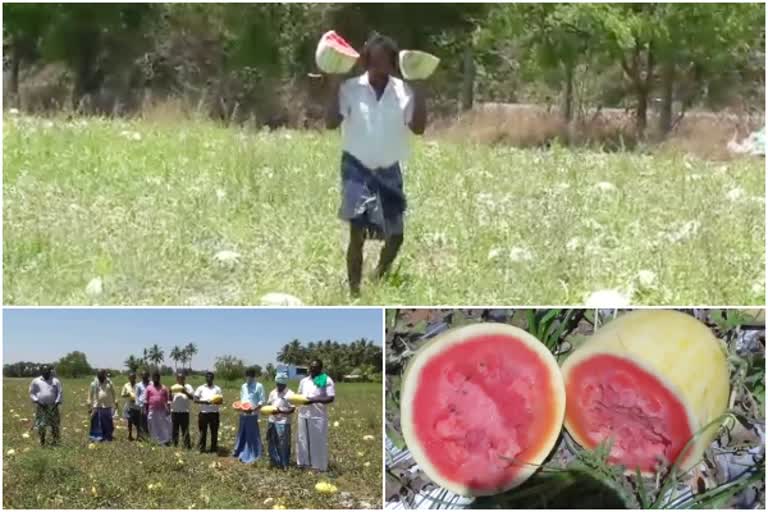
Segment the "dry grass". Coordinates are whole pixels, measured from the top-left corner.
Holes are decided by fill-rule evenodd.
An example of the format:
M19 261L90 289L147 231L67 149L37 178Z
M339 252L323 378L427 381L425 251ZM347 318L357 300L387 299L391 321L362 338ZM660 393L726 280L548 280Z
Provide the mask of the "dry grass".
M435 120L431 126L431 135L437 138L457 142L468 142L496 145L508 145L523 148L548 146L556 141L564 145L586 146L611 151L641 147L668 152L682 152L713 160L727 160L735 156L728 152L726 145L735 135L740 139L764 123L764 116L730 113L690 112L676 123L672 132L662 143L652 143L660 139L655 129L658 117L651 115L648 120L648 136L643 142L636 136L633 113L618 109L604 109L588 113L567 126L557 110L536 105L487 103L479 105L473 110L457 117L445 117Z

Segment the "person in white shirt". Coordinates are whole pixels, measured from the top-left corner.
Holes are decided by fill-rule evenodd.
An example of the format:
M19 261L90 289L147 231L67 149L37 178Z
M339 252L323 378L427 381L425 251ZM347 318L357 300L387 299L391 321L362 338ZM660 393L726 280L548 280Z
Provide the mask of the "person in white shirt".
M289 415L293 413L295 409L288 400L294 393L287 387L288 375L284 372L278 372L275 378L276 388L271 391L267 400L268 405L276 407L277 412L269 416L267 434L268 450L271 466L287 469L290 463L291 424Z
M198 417L198 424L200 436L198 446L201 453L206 452L206 441L208 428L211 434L211 444L210 453L218 453L218 432L220 421L219 405L212 403L212 399L216 396L222 394L221 388L214 384L214 373L210 371L206 373L206 383L198 387L194 394L195 402L201 405Z
M35 418L35 427L38 431L41 446L45 446L46 442L46 431L49 426L52 433L52 444L57 445L60 440L60 418L59 407L62 403L63 391L61 383L57 378L52 376L52 369L48 364L41 367L41 376L34 379L31 383L29 389L30 398L36 407Z
M347 268L350 291L353 297L359 295L362 276L363 248L366 238L384 240L376 273L377 279L385 276L390 269L403 242L403 218L406 207L401 166L408 156L410 134L423 135L426 125L427 113L424 89L416 83L407 83L398 77L398 47L393 39L379 34L373 34L366 43L361 54L361 62L365 72L360 76L345 80L339 74L329 78L329 96L326 111L326 125L330 130L341 126L343 145L341 166L342 198L339 216L350 224L350 238L347 254Z
M127 420L128 436L128 440L133 442L133 427L136 426L136 434L138 439L140 430L141 418L141 411L137 402L136 391L137 387L135 371L130 371L128 376L129 380L122 389L121 395L124 399L123 417Z
M88 397L88 407L91 420L90 425L89 437L91 441L100 442L106 441L111 442L113 439L114 425L113 418L113 410L116 404L116 394L112 382L108 379L106 370L102 369L97 372L97 376L92 382L89 388Z
M176 384L171 387L171 400L172 440L173 446L178 446L179 438L179 432L183 438L183 446L187 449L191 449L191 439L189 431L190 417L190 405L194 397L194 390L191 385L186 383L186 377L184 371L178 371L176 375Z
M135 390L136 400L136 404L139 409L140 414L139 421L139 425L137 429L137 439L144 439L148 433L148 429L146 395L146 391L150 383L149 372L144 370L141 375L141 381L136 386Z
M327 405L335 401L335 387L332 379L322 371L323 365L321 360L313 360L309 367L310 375L301 380L298 389L298 394L305 396L309 401L308 405L299 407L298 420L297 451L297 462L300 467L310 467L319 471L328 471L328 426Z

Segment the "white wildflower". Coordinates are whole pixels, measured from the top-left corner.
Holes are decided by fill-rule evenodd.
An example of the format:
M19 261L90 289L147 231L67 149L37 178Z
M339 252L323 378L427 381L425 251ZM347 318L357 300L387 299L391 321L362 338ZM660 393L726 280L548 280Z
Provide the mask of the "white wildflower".
M85 289L86 294L90 297L94 298L100 296L103 292L103 282L101 277L95 277L90 280L87 285Z
M239 262L241 255L235 251L225 250L221 250L214 255L214 260L218 263L224 266L232 266Z
M647 270L639 270L637 277L638 284L643 288L651 288L655 285L657 277L653 271Z
M745 190L739 187L730 190L726 195L727 198L731 201L737 201L742 198L745 194Z
M623 292L613 289L603 289L591 293L586 300L586 306L589 308L616 308L630 306L630 299Z
M216 196L219 201L220 201L224 200L226 196L226 192L222 189L217 189L216 192Z
M499 248L492 248L488 253L488 260L493 260L498 258L502 254L502 250Z
M366 441L372 441L376 438L372 435L365 435L364 437L363 435L363 440Z
M617 187L613 184L609 182L603 181L599 182L594 186L600 191L606 193L612 192L617 190Z
M691 238L697 234L701 226L700 222L693 220L684 223L680 227L676 232L666 234L666 237L670 242L675 243L683 241Z
M275 292L271 292L264 295L260 298L260 304L263 306L272 306L295 307L304 306L303 302L298 298L290 294Z
M566 244L566 249L570 251L572 251L577 250L582 244L582 240L578 237L572 237Z
M512 262L517 262L530 261L533 259L533 255L529 249L519 247L515 247L510 250L509 256Z

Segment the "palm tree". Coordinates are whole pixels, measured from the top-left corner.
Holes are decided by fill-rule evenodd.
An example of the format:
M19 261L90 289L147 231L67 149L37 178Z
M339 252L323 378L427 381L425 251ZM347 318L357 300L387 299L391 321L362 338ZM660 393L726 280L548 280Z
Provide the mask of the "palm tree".
M124 361L124 366L128 368L129 371L135 372L141 367L142 363L141 359L134 356L135 355L131 355Z
M154 363L159 371L161 365L164 360L165 352L155 343L148 351L147 356L150 362Z
M183 350L178 346L174 346L170 352L169 358L174 362L174 369L178 371L178 362L183 361L184 357Z
M187 361L189 364L189 368L191 371L191 363L193 356L197 354L198 353L198 349L195 343L188 343L183 349L186 353L187 357Z

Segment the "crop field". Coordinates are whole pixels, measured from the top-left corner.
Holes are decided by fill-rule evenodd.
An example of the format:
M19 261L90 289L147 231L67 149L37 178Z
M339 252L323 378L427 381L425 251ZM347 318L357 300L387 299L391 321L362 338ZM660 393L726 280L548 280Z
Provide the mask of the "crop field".
M709 327L725 352L729 372L719 382L700 365L695 365L687 380L689 385L706 390L709 407L714 403L716 390L721 389L723 399L728 398L725 414L716 417L712 424L718 426L710 443L703 446L703 453L689 469L682 469L669 461L660 461L645 476L609 461L610 442L591 449L582 448L564 425L553 447L523 485L495 495L473 498L458 496L432 482L408 450L401 414L403 372L416 351L430 338L446 329L486 321L508 323L535 335L551 352L559 365L604 325L625 312L617 310L401 310L388 311L386 344L387 366L386 389L386 480L385 501L396 507L414 508L545 509L675 509L708 508L765 509L765 311L731 310L687 310ZM475 392L464 398L473 404L504 400L514 404L515 395L500 380L490 396ZM614 409L616 415L644 416L642 403L627 402L627 388L620 388L622 403ZM494 407L490 407L465 422L459 412L455 421L466 430L478 429L476 419L505 417ZM498 453L489 432L490 448L476 440L479 453ZM482 376L461 392L483 387ZM631 442L643 443L641 434L629 438ZM727 377L730 385L728 396L722 388ZM442 368L451 368L451 361L441 360ZM612 407L608 393L601 398ZM640 443L646 454L654 449ZM438 404L446 397L436 396L433 403ZM547 400L539 394L537 405ZM655 425L648 430L658 435ZM619 442L619 454L626 447ZM627 413L618 412L624 406Z
M62 382L65 392L62 414L62 444L55 448L40 448L36 432L32 428L34 412L27 393L29 379L5 379L3 383L3 508L164 508L177 509L200 508L271 509L336 508L377 508L381 506L382 458L381 384L337 384L337 400L329 408L329 473L321 474L292 467L285 471L270 468L266 454L253 465L243 464L230 456L237 430L237 413L229 406L222 407L218 456L179 448L155 446L149 442L128 442L125 420L116 421L115 441L91 446L88 440L87 386L91 379L66 379ZM335 494L322 494L314 490L317 482L330 482L339 489ZM223 386L226 405L239 399L239 387ZM194 446L197 437L196 406L193 407L190 430ZM293 425L292 459L295 464L296 425ZM261 438L265 442L266 422L260 419ZM113 380L119 391L125 381L122 376ZM201 383L195 379L190 382L195 386Z
M309 305L350 304L346 286L345 229L336 214L339 203L339 135L307 131L261 131L221 126L205 121L133 121L90 118L40 118L6 115L3 134L4 300L6 304L52 304L187 305L256 304L266 292L290 293ZM568 148L528 149L419 140L404 172L409 204L405 245L392 276L380 283L365 281L359 304L581 304L596 290L612 290L634 304L760 304L764 298L765 194L764 160L748 158L719 162L701 160L687 154L630 152L608 153ZM367 246L366 274L373 270L379 245ZM103 286L87 287L96 278Z

